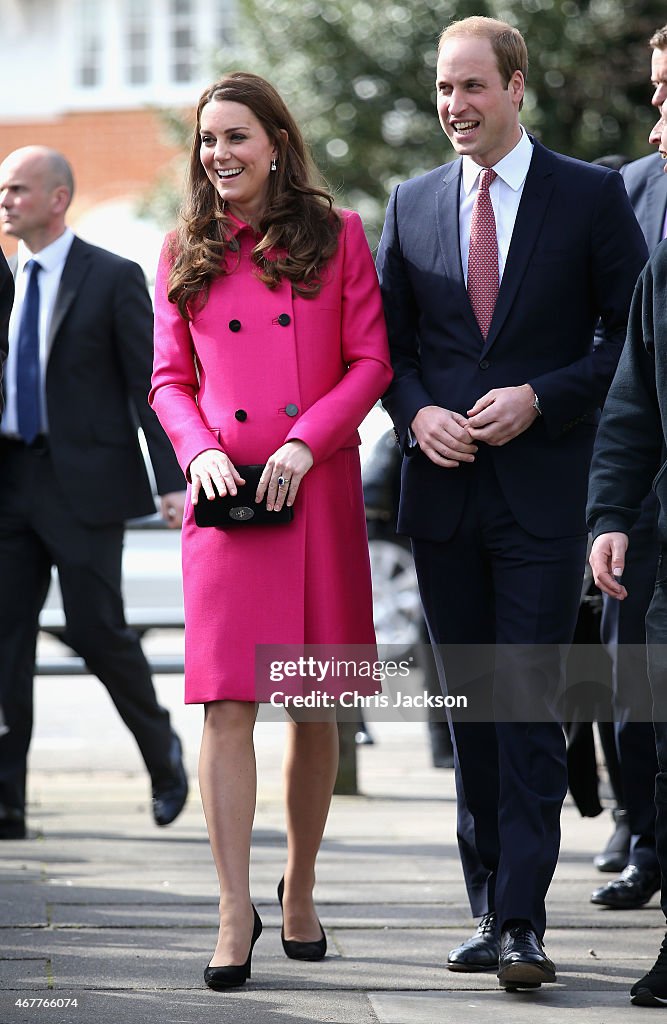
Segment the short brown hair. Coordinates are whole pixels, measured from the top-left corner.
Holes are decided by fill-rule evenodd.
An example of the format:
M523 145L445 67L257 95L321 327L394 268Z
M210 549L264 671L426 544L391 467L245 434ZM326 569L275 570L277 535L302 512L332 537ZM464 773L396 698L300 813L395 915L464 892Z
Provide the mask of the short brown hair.
M667 25L665 25L655 31L649 40L649 47L653 49L663 49L667 48Z
M528 70L528 56L526 44L520 32L508 23L491 18L479 16L473 16L450 23L441 33L438 46L438 54L449 39L464 36L486 38L490 41L497 63L498 70L506 88L515 71L520 71L526 81Z

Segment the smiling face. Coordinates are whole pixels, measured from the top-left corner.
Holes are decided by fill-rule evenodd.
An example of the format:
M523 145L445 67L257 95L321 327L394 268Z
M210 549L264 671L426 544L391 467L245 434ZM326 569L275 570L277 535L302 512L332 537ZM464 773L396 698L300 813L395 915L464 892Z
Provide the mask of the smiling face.
M277 149L260 122L249 108L243 104L226 100L212 100L203 107L200 120L200 159L207 176L232 213L253 226L257 226L266 204L272 159L278 156Z
M524 80L521 71L515 71L507 84L503 82L491 44L487 38L475 36L454 36L444 42L440 51L437 64L437 109L441 125L457 153L470 156L480 166L492 166L509 153L520 140L519 108L524 92Z

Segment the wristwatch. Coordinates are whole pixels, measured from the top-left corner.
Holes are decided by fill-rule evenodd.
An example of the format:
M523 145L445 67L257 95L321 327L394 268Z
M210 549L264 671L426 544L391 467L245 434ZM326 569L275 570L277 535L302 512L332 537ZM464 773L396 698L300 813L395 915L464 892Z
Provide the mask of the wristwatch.
M540 416L542 415L542 412L539 399L536 393L534 391L534 396L533 407Z

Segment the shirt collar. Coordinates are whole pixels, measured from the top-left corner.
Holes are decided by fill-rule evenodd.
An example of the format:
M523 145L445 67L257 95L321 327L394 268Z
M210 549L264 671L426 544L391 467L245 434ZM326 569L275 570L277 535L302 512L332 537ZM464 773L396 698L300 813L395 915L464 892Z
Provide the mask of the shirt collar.
M18 270L22 271L29 259L36 259L44 271L48 272L54 270L65 262L75 235L70 228L66 227L63 233L54 241L37 253L32 253L22 240L20 240L17 255L17 262Z
M493 167L499 177L511 188L515 191L519 190L525 181L530 165L533 149L531 141L524 128L521 125L521 138L514 148ZM464 155L462 159L462 180L465 194L469 195L483 168L469 157Z

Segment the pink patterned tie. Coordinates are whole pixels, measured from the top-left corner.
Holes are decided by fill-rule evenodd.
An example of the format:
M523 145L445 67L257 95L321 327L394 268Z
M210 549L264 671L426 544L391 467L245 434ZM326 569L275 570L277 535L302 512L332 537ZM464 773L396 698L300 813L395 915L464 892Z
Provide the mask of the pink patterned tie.
M471 304L484 339L486 340L492 319L499 288L499 276L498 249L495 218L489 191L489 187L497 175L493 169L485 168L481 176L472 212L468 264L467 288Z

